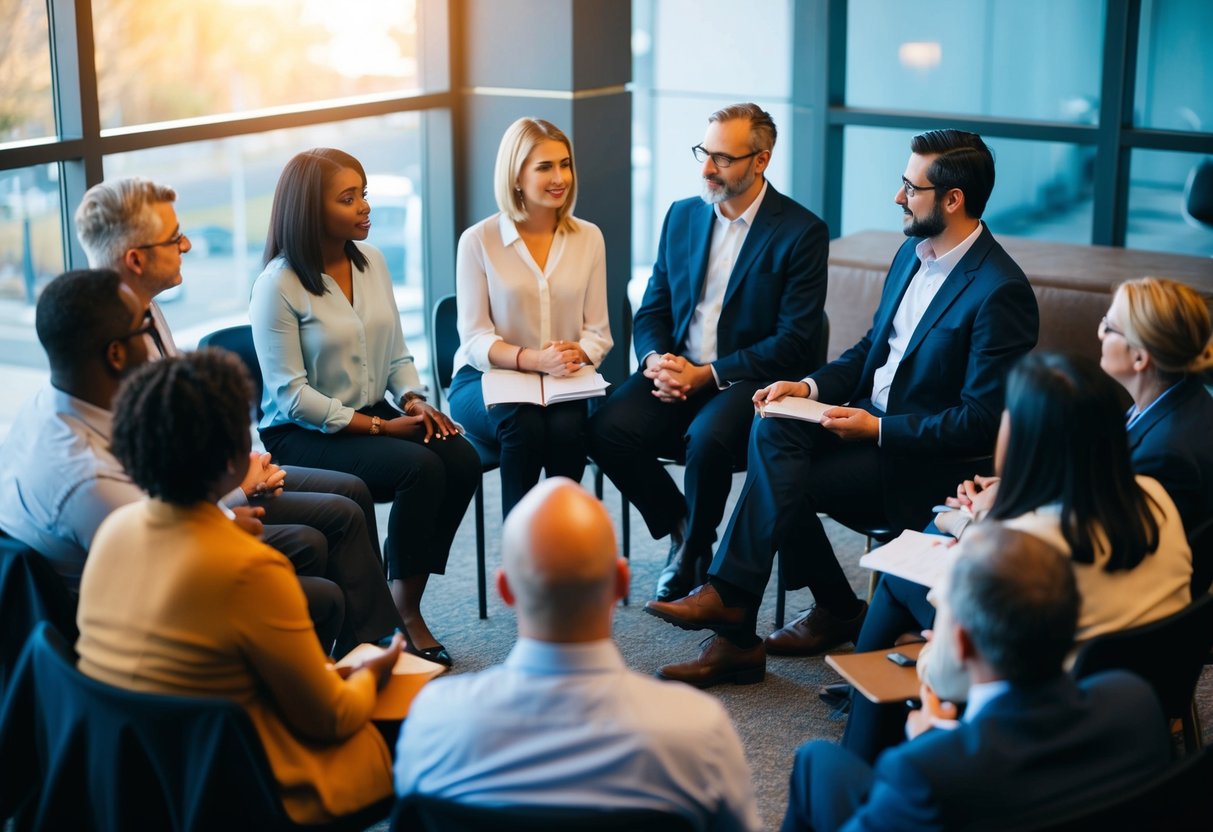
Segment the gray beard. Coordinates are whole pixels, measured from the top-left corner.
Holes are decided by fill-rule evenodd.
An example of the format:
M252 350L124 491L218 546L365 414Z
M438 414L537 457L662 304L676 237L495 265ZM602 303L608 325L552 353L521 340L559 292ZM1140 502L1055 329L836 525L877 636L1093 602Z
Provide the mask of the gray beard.
M745 192L754 183L756 176L751 169L749 175L732 187L726 182L722 183L723 187L716 191L710 190L707 185L708 180L704 179L701 192L701 197L704 202L710 205L718 204Z

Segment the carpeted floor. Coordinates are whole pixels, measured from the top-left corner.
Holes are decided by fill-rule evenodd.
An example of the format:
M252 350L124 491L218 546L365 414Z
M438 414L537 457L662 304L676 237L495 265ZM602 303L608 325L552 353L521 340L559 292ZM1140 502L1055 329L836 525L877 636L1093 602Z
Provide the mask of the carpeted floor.
M729 710L746 749L759 807L767 829L778 829L786 803L788 778L795 749L806 740L820 738L837 741L841 737L845 718L833 715L817 696L818 686L839 680L822 658L771 658L765 682L749 686L724 685L710 689ZM515 638L514 616L492 589L492 574L500 562L499 536L500 516L499 482L495 471L485 476L489 593L488 620L477 619L473 506L463 523L446 574L432 579L422 607L433 632L449 649L456 663L453 672L473 672L503 661ZM637 511L631 509L632 604L618 609L615 621L615 638L630 668L649 674L666 662L686 660L697 654L704 633L685 632L643 613L643 602L649 599L665 557L666 541L652 541ZM828 520L828 532L857 592L866 597L869 573L856 565L864 544L862 537ZM1213 673L1207 667L1198 689L1198 702L1206 743L1213 742ZM760 635L774 626L775 590L771 581L759 619ZM604 500L614 519L617 535L621 529L619 493L608 483ZM788 594L788 618L811 603L811 595L805 590ZM385 530L387 506L380 506L380 530ZM732 497L740 492L742 474L737 474ZM587 470L584 483L591 488L592 474ZM670 469L675 478L681 477L681 468ZM386 822L373 829L387 829Z

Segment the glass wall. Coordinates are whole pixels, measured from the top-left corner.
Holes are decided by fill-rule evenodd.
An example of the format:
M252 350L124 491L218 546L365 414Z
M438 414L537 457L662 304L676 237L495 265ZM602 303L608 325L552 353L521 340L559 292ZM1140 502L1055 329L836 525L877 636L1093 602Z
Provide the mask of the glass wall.
M46 0L0 0L0 84L0 143L54 136L55 132Z

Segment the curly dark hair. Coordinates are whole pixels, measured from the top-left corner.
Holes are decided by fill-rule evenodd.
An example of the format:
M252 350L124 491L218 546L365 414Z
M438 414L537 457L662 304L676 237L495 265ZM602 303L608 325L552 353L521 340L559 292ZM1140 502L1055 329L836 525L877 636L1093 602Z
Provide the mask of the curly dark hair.
M228 351L207 349L146 364L124 381L115 400L112 450L134 482L151 496L178 505L188 505L212 498L212 489L223 476L232 460L248 453L251 444L249 426L250 381L242 363Z

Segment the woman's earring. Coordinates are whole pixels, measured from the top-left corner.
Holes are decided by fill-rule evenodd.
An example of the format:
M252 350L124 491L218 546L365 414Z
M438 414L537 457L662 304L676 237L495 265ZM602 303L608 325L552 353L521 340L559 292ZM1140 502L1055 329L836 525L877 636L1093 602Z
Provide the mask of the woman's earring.
M524 197L522 189L519 187L514 188L515 197L519 204L525 203Z

